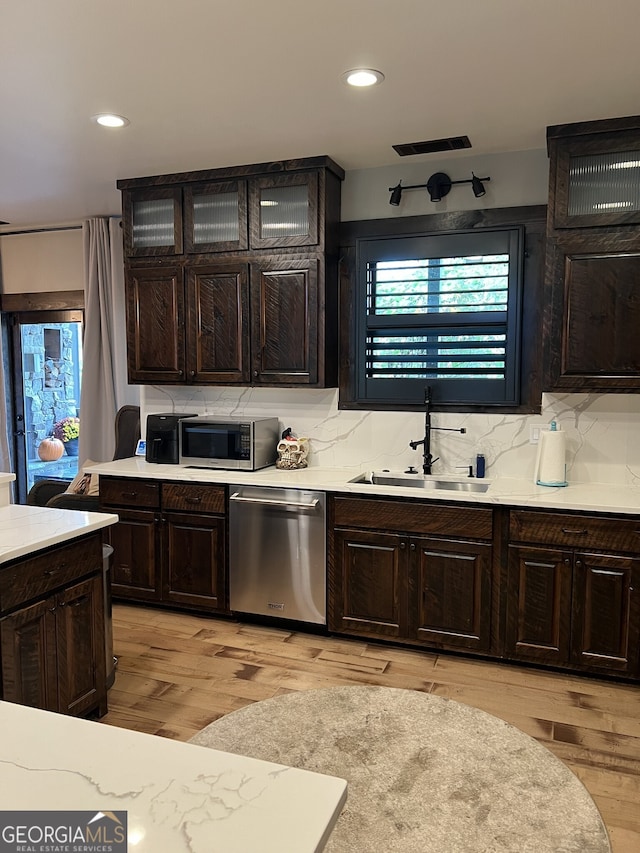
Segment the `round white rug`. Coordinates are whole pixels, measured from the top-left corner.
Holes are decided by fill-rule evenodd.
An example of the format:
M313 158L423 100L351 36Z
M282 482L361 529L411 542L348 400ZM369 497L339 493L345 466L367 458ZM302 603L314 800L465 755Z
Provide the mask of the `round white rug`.
M340 777L348 780L348 802L325 849L333 853L508 853L611 853L608 837L599 812L584 786L559 759L536 741L500 719L460 703L416 691L379 687L340 687L294 693L255 703L219 719L190 739L194 744Z

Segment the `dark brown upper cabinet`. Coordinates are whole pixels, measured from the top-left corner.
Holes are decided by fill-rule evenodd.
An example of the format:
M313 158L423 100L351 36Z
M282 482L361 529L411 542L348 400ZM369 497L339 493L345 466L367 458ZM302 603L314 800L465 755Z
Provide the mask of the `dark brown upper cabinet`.
M201 383L248 384L250 379L249 298L248 266L245 262L212 264L193 264L186 267L186 297L188 311L187 332L186 369L188 381Z
M248 249L247 196L247 189L245 180L204 183L184 186L184 210L185 252L190 253L219 252L243 250Z
M123 195L124 250L127 257L142 257L183 254L182 188L178 187L162 187L160 188L143 188Z
M129 268L125 272L126 320L127 332L128 372L130 382L161 384L185 382L185 304L182 266L158 261L153 265Z
M273 385L316 384L318 375L318 327L322 313L318 305L318 260L313 258L291 257L280 257L257 262L251 265L252 370L253 383Z
M255 179L249 183L249 214L250 244L252 249L310 246L317 245L319 240L318 205L318 177L317 172L300 173L270 176Z
M118 181L123 197L129 381L133 383L274 385L330 387L337 385L338 274L340 191L345 172L328 157L312 158Z
M548 150L551 161L551 192L550 197L553 228L590 228L604 226L640 224L640 117L599 121L549 127L547 131Z
M544 390L567 392L640 392L640 287L640 117L625 118L550 127L547 131L550 172L545 281L544 355Z

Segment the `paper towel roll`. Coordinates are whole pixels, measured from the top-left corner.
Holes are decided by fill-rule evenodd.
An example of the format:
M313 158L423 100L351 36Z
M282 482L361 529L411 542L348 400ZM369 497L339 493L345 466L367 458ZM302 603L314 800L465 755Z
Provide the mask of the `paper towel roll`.
M555 487L568 485L566 478L566 444L565 433L560 430L540 431L540 434L534 479L535 484L546 486Z

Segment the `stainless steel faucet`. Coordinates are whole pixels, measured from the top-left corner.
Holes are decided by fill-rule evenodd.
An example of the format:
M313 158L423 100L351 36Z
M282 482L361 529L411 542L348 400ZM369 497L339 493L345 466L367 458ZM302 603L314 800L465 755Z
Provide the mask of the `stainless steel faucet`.
M434 458L431 452L431 430L458 432L462 434L466 433L466 428L453 428L433 427L431 423L431 386L425 386L425 397L424 401L425 411L425 434L423 439L409 442L411 449L416 450L419 446L423 445L423 475L430 475L432 472L432 465L439 460L439 456Z

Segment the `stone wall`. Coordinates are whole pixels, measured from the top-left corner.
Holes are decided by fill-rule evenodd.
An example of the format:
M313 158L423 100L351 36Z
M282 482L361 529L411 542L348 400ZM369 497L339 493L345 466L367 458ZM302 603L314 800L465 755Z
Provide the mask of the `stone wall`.
M27 437L27 459L37 459L37 447L41 440L51 434L54 423L65 416L77 416L79 412L79 390L76 386L77 366L74 362L76 347L76 324L52 323L48 324L22 325L22 333L24 400Z

